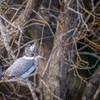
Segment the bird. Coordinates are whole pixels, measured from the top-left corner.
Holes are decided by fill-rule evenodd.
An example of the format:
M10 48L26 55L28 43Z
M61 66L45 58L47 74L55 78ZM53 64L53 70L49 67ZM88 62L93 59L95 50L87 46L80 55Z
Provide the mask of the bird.
M36 68L38 63L37 60L38 59L40 58L45 59L45 58L39 55L38 54L38 48L35 42L33 43L35 44L30 45L32 44L27 45L25 48L24 52L24 56L19 58L16 60L15 61L8 69L7 68L5 72L0 73L0 77L2 77L6 75L8 78L9 79L16 77L27 78L31 72L32 73Z

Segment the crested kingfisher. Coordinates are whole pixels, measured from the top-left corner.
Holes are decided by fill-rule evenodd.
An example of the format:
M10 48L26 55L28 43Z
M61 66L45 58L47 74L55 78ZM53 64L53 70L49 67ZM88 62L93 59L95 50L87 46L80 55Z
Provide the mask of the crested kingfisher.
M37 64L37 59L41 58L44 59L45 59L45 58L39 55L38 54L38 48L35 42L33 45L27 45L29 46L25 47L24 56L19 58L20 59L18 59L4 72L0 73L0 77L5 76L9 77L7 78L9 79L15 77L27 78L29 74L35 70L37 66L38 62Z

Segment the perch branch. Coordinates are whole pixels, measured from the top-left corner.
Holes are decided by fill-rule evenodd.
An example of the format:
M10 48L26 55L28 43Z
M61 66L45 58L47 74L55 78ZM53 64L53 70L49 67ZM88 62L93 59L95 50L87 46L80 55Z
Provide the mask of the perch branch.
M27 84L31 92L32 96L34 99L34 100L38 100L38 99L32 86L28 79L26 79Z

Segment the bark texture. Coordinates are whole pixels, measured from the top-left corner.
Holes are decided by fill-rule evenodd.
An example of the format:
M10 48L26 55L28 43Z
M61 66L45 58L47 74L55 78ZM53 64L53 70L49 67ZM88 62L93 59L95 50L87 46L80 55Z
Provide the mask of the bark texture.
M73 40L72 38L73 32L71 32L67 34L67 31L70 29L75 28L70 26L69 26L68 22L69 23L71 24L69 25L73 25L73 23L78 23L73 20L75 19L70 18L65 15L61 15L63 14L59 15L59 19L60 25L58 22L57 25L56 32L55 34L53 48L51 53L49 57L49 59L47 63L48 63L48 66L46 70L47 70L44 76L45 77L46 75L46 77L48 76L47 80L44 81L48 84L48 86L51 90L52 93L64 100L68 99L67 96L68 87L69 77L68 69L72 68L70 66L70 61L72 61L74 57L73 57L74 55L69 51L72 51L74 48L73 44L69 45L68 46L64 48L62 45L63 44L67 41L67 43L69 43ZM67 15L71 17L71 16L75 18L77 18L77 14L73 13L73 12L68 10L67 7L68 1L64 1L63 0L62 5L60 10L67 14ZM55 97L50 93L51 92L47 90L49 89L45 89L45 95L48 95L44 98L47 100L57 100L59 99ZM70 6L75 5L76 5L74 1L72 1ZM67 54L63 54L63 52L68 52ZM66 35L63 35L64 34Z
M36 14L35 13L32 15L33 11L32 10L36 11L37 12L42 2L42 0L28 0L27 4L26 4L25 8L17 19L16 18L15 24L21 26L27 22L31 17L31 15L34 16L34 18Z

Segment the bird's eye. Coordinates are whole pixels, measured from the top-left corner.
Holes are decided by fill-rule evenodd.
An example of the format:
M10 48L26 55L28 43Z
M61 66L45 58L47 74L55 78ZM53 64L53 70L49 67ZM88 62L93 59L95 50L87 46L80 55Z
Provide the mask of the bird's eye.
M34 54L30 54L33 56L34 56Z

